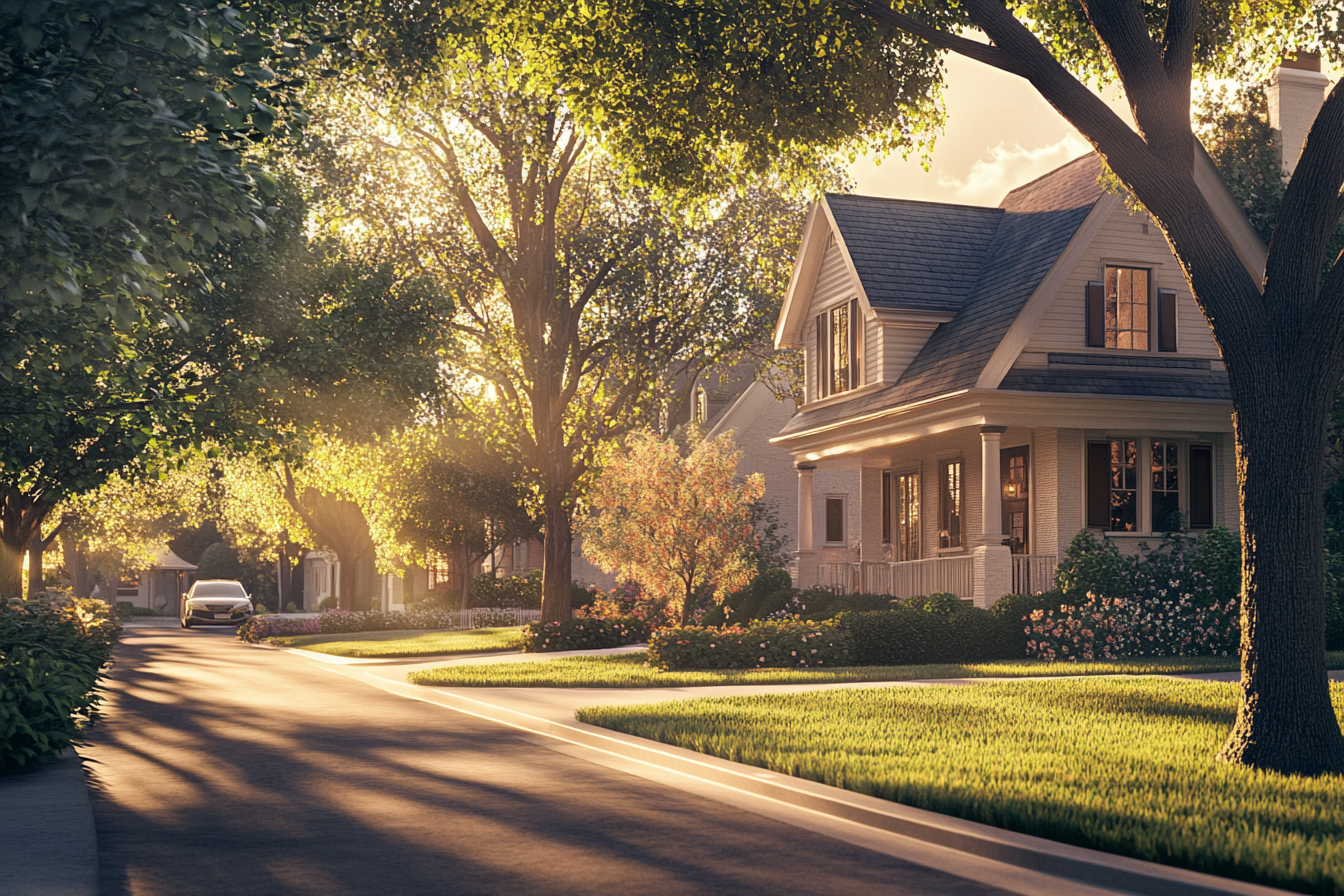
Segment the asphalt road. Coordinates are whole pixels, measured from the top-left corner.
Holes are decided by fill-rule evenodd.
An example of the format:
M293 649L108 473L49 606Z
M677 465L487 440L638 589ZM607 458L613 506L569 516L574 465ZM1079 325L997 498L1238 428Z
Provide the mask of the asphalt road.
M911 863L585 760L504 726L385 692L287 653L246 647L233 639L232 629L200 630L132 629L118 649L103 718L81 754L89 761L103 894L378 894L794 894L1002 894L1002 890Z

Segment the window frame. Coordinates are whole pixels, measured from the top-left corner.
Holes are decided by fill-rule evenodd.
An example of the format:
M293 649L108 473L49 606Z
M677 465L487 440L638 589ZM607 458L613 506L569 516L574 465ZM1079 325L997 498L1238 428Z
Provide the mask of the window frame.
M939 513L938 522L938 552L964 551L966 547L966 534L965 465L963 457L940 460L938 468ZM955 499L955 513L952 506L953 500L952 488L949 483L949 471L954 465L957 469L957 481ZM956 535L954 539L952 521L954 515L956 519Z
M1176 353L1179 349L1178 290L1159 286L1158 281L1162 266L1160 262L1142 262L1119 258L1102 258L1101 263L1101 280L1089 280L1085 288L1083 342L1087 348L1113 352L1148 355L1163 353ZM1147 278L1146 312L1147 320L1146 331L1130 329L1125 331L1131 333L1146 332L1146 348L1120 348L1117 329L1115 345L1107 345L1106 295L1107 275L1111 269L1146 272Z
M1116 434L1084 439L1084 516L1086 529L1101 530L1105 536L1161 537L1167 529L1153 525L1158 494L1170 494L1169 490L1155 488L1154 452L1160 443L1174 449L1177 504L1184 526L1183 531L1205 531L1217 525L1217 443L1207 439L1145 435ZM1113 443L1131 441L1135 446L1135 508L1136 527L1132 530L1110 528L1114 517L1111 485L1114 480L1114 472L1110 463ZM1096 462L1103 447L1108 459L1103 478ZM1196 501L1203 498L1205 515L1202 522L1196 522ZM1204 453L1206 470L1196 470L1195 452ZM1104 500L1099 498L1097 488L1102 480L1106 483ZM1106 523L1098 524L1098 512L1106 510Z
M853 297L816 314L814 321L816 330L814 348L816 359L816 398L819 400L855 390L863 384L864 350L864 326L857 296ZM837 380L836 360L835 355L837 322L842 318L847 331L845 343L848 365L843 381Z
M830 546L843 546L847 544L845 538L847 526L847 520L846 516L847 508L846 496L839 494L827 494L823 501L823 544ZM836 539L831 539L830 516L830 510L832 503L837 503L839 507L838 525L840 538Z

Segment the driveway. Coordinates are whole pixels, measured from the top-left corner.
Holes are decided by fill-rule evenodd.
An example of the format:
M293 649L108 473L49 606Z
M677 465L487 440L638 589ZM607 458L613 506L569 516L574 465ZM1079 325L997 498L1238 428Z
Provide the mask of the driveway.
M1000 894L1005 890L853 844L591 760L555 742L431 704L405 699L290 653L249 647L234 641L231 629L131 629L117 651L104 717L81 755L90 761L102 894L481 894L648 893Z

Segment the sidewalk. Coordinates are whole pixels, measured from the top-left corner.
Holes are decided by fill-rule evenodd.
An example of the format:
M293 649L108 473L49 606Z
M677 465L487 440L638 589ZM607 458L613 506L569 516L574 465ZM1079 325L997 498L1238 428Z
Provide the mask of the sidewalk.
M489 688L444 688L415 686L404 682L409 670L446 664L419 658L398 663L327 664L331 672L366 681L388 692L505 724L518 730L558 741L557 749L644 776L817 830L831 824L825 832L845 841L908 857L923 850L932 851L928 862L1022 894L1140 893L1155 896L1213 896L1219 894L1266 896L1285 891L1075 847L911 807L577 722L573 712L583 706L653 703L661 701L774 693L795 693L843 688L963 686L997 679L944 679L919 681L617 689ZM517 654L491 657L494 662L520 660ZM462 657L452 662L481 662L481 657Z
M98 896L98 857L93 818L80 758L71 749L62 755L19 773L0 777L0 864L0 893L28 896Z

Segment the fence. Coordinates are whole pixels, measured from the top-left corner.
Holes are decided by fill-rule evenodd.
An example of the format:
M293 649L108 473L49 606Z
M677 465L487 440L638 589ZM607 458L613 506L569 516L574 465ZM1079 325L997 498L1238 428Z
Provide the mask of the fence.
M951 593L968 600L974 593L974 560L969 555L902 562L872 562L857 564L820 564L818 570L818 585L844 593L860 592L872 594L886 594L894 597L905 598L939 592Z
M1055 583L1055 571L1057 563L1057 554L1038 555L1016 554L1012 556L1012 591L1016 594L1033 594L1053 588Z

